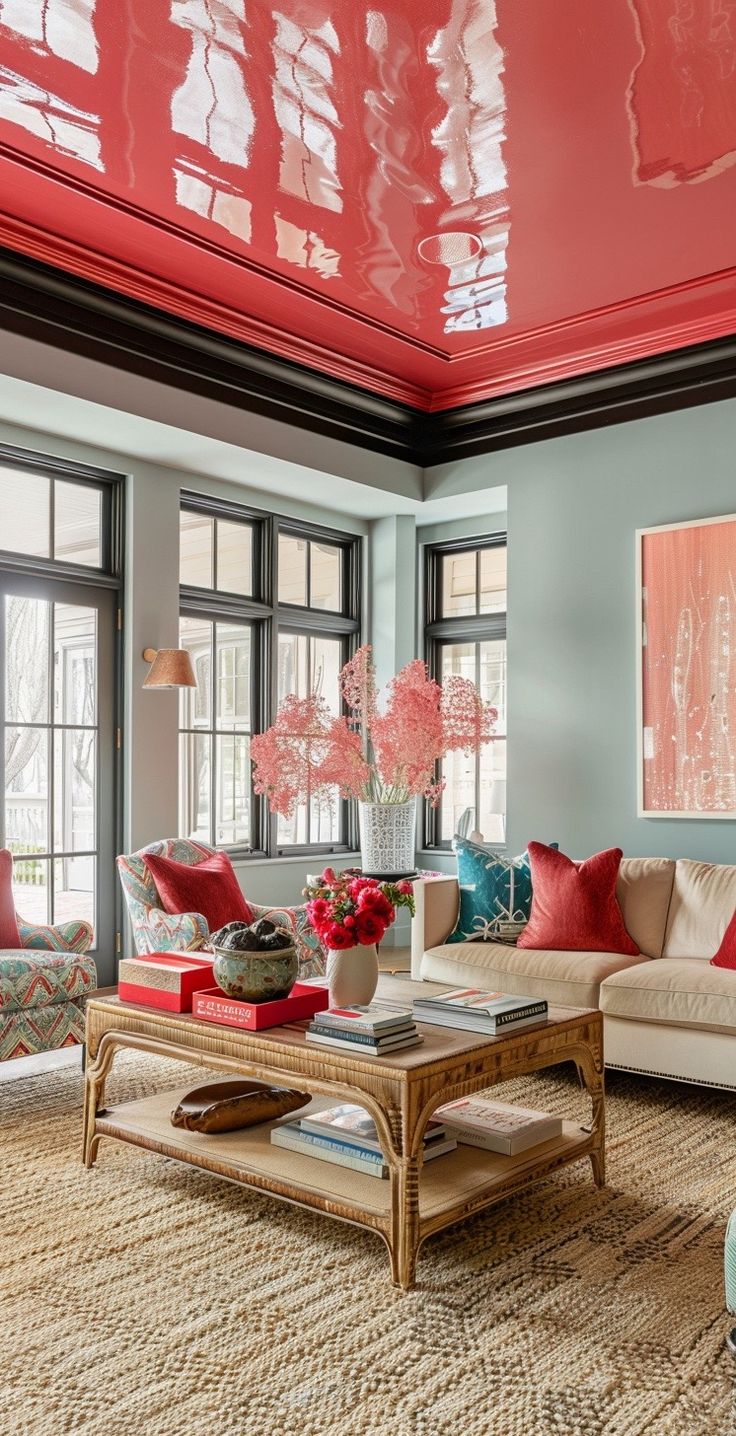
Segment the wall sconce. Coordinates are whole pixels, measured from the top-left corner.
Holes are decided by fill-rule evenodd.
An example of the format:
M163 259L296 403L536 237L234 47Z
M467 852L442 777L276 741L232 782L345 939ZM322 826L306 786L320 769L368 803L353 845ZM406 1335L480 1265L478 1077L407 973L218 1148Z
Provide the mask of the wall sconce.
M143 684L143 688L184 688L197 686L189 652L184 649L160 649L146 648L143 652L143 659L151 665Z

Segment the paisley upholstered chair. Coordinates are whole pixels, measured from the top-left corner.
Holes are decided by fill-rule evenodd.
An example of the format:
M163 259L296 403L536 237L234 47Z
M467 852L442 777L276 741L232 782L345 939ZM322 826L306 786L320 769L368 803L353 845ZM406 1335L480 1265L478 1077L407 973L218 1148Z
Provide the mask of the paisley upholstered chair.
M193 950L206 945L210 933L204 915L195 912L171 914L164 910L152 876L145 863L146 854L159 855L183 864L194 865L212 856L215 850L201 843L186 839L171 839L155 842L133 854L118 856L117 864L138 955L156 951L180 951ZM247 900L255 918L267 917L277 924L291 929L299 958L299 977L322 975L325 969L325 955L317 937L307 923L305 906L274 908L256 904L248 894Z
M27 923L19 915L18 920L21 948L0 949L0 1062L84 1043L84 1006L87 997L97 985L95 962L88 954L92 939L92 928L85 921L73 921L52 926Z

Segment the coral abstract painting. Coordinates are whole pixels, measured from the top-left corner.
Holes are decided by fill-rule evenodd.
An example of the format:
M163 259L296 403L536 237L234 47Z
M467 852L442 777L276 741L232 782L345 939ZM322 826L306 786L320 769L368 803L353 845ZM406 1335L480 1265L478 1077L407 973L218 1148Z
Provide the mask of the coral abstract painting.
M642 531L637 536L640 560L639 600L641 624L639 809L643 816L736 818L736 515Z

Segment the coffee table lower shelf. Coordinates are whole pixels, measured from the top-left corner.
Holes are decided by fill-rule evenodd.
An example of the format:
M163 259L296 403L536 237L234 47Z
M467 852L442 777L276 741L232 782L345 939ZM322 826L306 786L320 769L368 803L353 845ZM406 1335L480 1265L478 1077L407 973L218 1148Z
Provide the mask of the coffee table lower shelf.
M391 1182L270 1144L273 1122L230 1133L205 1135L172 1128L170 1113L188 1089L182 1088L103 1110L97 1114L96 1134L137 1146L304 1207L316 1209L343 1220L378 1231L389 1239L392 1207ZM464 1145L422 1166L419 1183L419 1241L543 1177L560 1166L590 1155L591 1133L572 1122L564 1122L562 1136L511 1157ZM305 1111L313 1113L331 1103L318 1098Z

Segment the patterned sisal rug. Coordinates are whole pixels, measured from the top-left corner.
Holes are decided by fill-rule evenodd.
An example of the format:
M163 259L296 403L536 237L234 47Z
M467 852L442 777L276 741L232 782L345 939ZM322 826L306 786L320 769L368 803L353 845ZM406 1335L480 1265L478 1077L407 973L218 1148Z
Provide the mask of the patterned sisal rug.
M85 1173L79 1161L81 1075L64 1069L0 1085L0 1371L0 1431L3 1436L331 1436L674 1436L726 1436L734 1431L733 1363L723 1344L730 1323L723 1308L722 1255L725 1219L736 1202L736 1099L703 1090L611 1074L608 1095L608 1188L595 1191L587 1162L567 1169L524 1196L429 1241L422 1250L416 1290L404 1296L390 1286L385 1248L377 1237L256 1195L143 1152L102 1141L97 1169ZM129 1054L116 1059L107 1100L133 1099L161 1087L202 1082L202 1072ZM503 1097L562 1112L587 1111L573 1077L564 1072L509 1083Z

